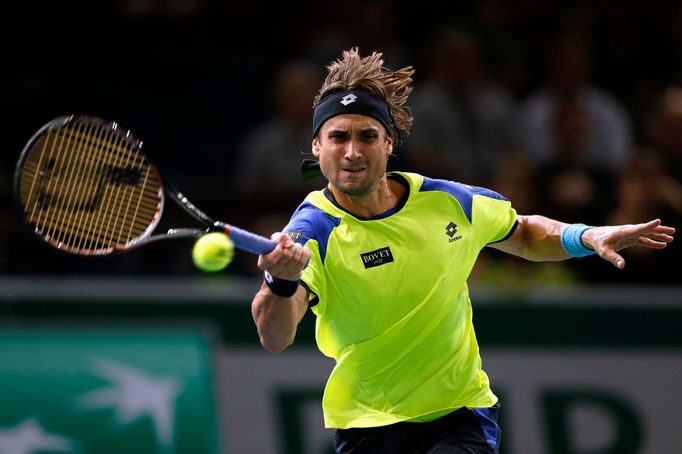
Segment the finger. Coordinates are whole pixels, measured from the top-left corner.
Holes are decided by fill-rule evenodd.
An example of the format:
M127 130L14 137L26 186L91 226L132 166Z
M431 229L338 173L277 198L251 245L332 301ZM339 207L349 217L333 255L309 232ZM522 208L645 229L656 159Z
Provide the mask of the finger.
M654 232L663 234L672 235L677 231L674 227L664 226L662 226L662 225L657 227L654 231Z
M629 228L625 230L630 234L635 235L642 235L649 232L655 231L659 227L661 223L661 219L655 219L648 222L644 223L627 226Z
M275 234L274 233L272 239L277 243L286 249L292 247L295 243L291 238L290 236L284 233L279 232Z
M644 247L645 247L653 249L663 249L663 248L667 247L667 242L657 241L654 240L646 237L640 237L638 240L638 245Z
M295 266L296 262L295 256L295 252L293 248L282 249L282 255L280 259L277 263L277 271L284 271L289 269L294 266Z
M309 249L305 248L298 244L297 244L292 248L293 254L291 260L292 265L294 265L300 272L304 269L308 262L309 256Z
M269 269L281 259L283 252L283 248L278 244L272 251L267 254L260 255L257 262L258 267L263 270Z
M310 260L311 254L311 253L310 249L306 247L302 247L302 258L304 265L304 269L308 264Z
M655 219L646 223L625 225L617 227L613 232L611 240L616 242L618 251L619 250L639 243L639 238L644 237L653 238L658 241L672 241L671 230L674 234L674 229L660 225L660 219ZM657 235L667 235L667 237L663 236L659 237L654 237Z
M621 256L616 252L612 249L605 248L601 248L597 252L599 256L608 261L621 270L624 266L625 262L622 256Z
M270 270L273 266L273 265L277 263L277 260L280 254L276 249L271 252L267 255L263 255L259 256L257 263L258 268L262 270Z
M279 260L270 269L271 274L282 278L293 279L299 278L306 262L304 260L304 248L297 244L294 247L282 250L282 254Z
M654 228L660 225L661 225L661 219L657 218L646 222L648 223L640 224L648 227L650 227L648 228L654 227Z
M644 236L642 236L656 241L665 242L672 242L674 239L674 237L670 235L663 233L654 232Z
M285 248L291 248L295 246L296 242L293 241L292 238L285 234L284 234L280 244Z

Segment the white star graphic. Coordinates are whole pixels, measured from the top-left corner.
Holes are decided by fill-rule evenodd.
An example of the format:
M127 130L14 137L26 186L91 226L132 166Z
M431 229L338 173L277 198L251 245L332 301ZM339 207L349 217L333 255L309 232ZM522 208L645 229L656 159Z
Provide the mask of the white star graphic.
M162 447L170 448L173 444L174 410L176 397L184 386L174 377L155 377L139 369L111 361L98 358L93 358L93 370L94 374L110 382L112 386L108 388L102 388L81 395L78 399L79 406L89 409L113 408L116 412L117 422L123 425L131 423L140 417L147 416L153 420L157 440Z
M47 451L54 452L73 452L73 444L70 439L54 434L46 432L35 419L29 418L11 428L5 429L0 429L0 454L31 454L37 452Z

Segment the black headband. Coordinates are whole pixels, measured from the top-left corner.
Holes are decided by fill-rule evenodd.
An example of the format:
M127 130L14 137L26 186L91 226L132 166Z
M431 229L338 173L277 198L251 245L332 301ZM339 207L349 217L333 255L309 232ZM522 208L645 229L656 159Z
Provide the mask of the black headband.
M323 123L335 116L345 114L359 114L373 118L381 123L384 127L389 135L392 135L393 129L393 124L387 103L379 96L364 90L351 90L334 92L323 98L315 109L313 117L313 138L317 135Z

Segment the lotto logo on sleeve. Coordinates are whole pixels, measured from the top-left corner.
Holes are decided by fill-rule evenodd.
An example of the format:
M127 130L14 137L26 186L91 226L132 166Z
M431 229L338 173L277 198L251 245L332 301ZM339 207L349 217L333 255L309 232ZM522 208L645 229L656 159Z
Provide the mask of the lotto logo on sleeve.
M373 267L379 266L384 264L389 263L394 261L390 248L388 246L374 251L363 253L361 253L361 257L363 264L366 269Z
M458 231L457 226L454 222L450 222L446 227L446 234L449 238L448 242L452 242L460 240L462 237L462 235L455 236Z

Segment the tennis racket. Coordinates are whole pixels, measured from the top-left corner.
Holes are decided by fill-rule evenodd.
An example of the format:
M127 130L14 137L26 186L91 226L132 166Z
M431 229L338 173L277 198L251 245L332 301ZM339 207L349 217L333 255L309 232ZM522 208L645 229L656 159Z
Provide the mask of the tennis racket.
M209 217L195 206L182 194L170 186L142 152L142 142L116 123L90 116L68 116L54 119L39 129L26 145L17 163L14 178L14 195L25 221L43 241L64 252L80 255L104 255L125 251L159 240L178 238L195 238L212 231L225 232L239 249L256 254L266 254L274 249L275 243L271 240ZM166 196L173 200L199 223L203 228L175 228L163 233L153 234L162 216Z

